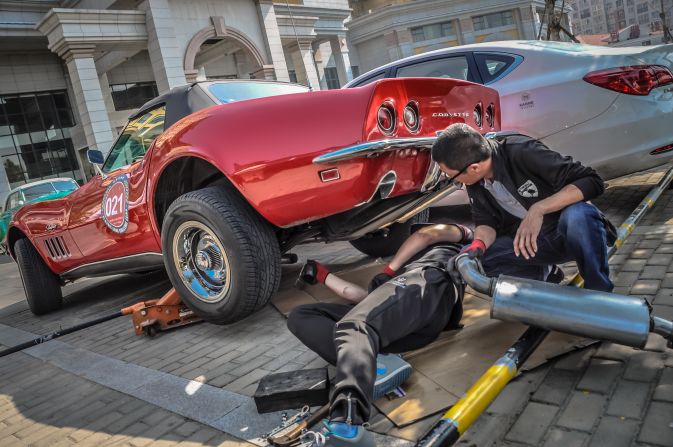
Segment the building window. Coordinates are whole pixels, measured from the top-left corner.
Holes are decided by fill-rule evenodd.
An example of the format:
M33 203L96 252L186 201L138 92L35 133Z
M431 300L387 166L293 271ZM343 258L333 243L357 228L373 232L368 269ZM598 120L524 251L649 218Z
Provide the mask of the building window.
M415 27L410 29L412 36L413 42L420 42L449 36L454 34L451 22L445 22L434 24Z
M0 96L0 161L5 170L11 188L40 179L59 177L70 177L81 182L82 180L76 156L70 136L70 130L74 122L66 91L51 91L34 93Z
M586 8L588 9L583 9L581 12L581 18L584 19L585 19L591 16L591 12L590 9Z
M643 4L638 4L636 8L638 14L648 12L648 4L646 3L641 3Z
M616 5L618 7L623 7L623 0L616 0L615 6Z
M473 17L473 24L476 31L484 30L486 29L510 25L514 23L513 15L512 11L504 11L502 12L496 13Z
M340 87L337 71L336 67L326 67L324 70L326 83L328 89L339 89Z
M288 70L288 71L290 82L297 83L297 78L296 71L294 70Z
M360 74L359 66L351 66L351 70L353 78L355 78L359 76Z
M140 83L118 84L111 84L112 97L115 108L115 110L126 110L139 108L148 101L158 96L158 90L155 82L144 82Z

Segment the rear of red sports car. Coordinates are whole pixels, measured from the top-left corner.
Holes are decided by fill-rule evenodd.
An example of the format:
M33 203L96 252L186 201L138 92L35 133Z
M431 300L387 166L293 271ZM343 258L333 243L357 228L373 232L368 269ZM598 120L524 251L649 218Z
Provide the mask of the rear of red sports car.
M386 79L360 88L316 92L253 100L207 109L182 120L157 140L151 164L156 175L150 182L150 197L159 197L152 191L162 191L162 198L153 204L169 275L181 295L197 313L212 321L227 322L243 308L245 315L266 302L275 289L280 273L280 256L297 244L309 240L350 240L356 248L375 257L393 254L408 235L411 222L427 219L427 207L454 190L440 182L440 172L431 159L429 150L438 133L453 123L464 122L485 133L500 130L499 98L495 90L458 79ZM191 157L198 158L199 171L223 174L221 189L182 203L188 185L170 176ZM246 215L219 222L213 217L192 215L204 200L222 204L221 210L232 206L227 203L246 203L233 207L246 209ZM238 248L226 248L231 235L246 234ZM253 282L233 275L237 272L259 271L259 276ZM247 250L264 259L258 266L251 255L249 267L242 268ZM218 267L217 280L198 265ZM238 298L232 298L234 284L245 284ZM194 241L206 241L192 246Z

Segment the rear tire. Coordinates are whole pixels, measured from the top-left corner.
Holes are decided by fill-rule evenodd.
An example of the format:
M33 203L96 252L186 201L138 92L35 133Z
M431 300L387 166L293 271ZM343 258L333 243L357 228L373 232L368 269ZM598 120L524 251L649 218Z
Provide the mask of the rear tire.
M390 226L387 234L382 231L370 234L350 242L352 246L361 252L367 255L375 258L391 256L395 254L411 233L411 225L418 223L424 223L428 221L430 217L430 209L425 209L404 223L396 223Z
M187 306L206 321L217 324L234 323L264 306L279 286L281 271L281 256L278 241L270 225L261 218L235 190L218 187L210 187L184 194L173 202L166 213L162 228L162 246L166 269L173 285Z
M14 246L14 251L29 307L32 313L39 315L54 311L62 307L62 296L61 283L59 277L51 271L30 241L25 238L17 240Z

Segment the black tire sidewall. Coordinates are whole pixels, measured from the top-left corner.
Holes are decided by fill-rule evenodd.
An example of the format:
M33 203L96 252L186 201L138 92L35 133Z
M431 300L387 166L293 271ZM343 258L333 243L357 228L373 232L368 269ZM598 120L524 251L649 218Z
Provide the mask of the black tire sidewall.
M61 284L58 276L51 271L30 241L29 239L23 238L15 242L14 248L17 264L29 307L32 313L37 315L44 314L59 309L62 305L62 295Z
M254 226L258 226L259 222L253 222L249 210L240 209L248 205L238 200L231 200L226 191L218 188L207 188L182 195L170 206L163 223L162 232L162 244L165 266L172 283L185 303L198 315L208 321L219 324L234 322L248 315L261 306L259 300L266 302L270 296L259 296L265 295L254 259L258 254L259 241L251 234L250 229ZM230 276L230 287L226 295L217 303L208 303L201 300L185 285L175 265L173 254L173 241L176 231L180 225L189 221L195 221L207 226L222 244L229 262ZM220 205L225 205L227 212L221 213L207 202L214 200ZM280 255L278 251L276 263L280 272ZM272 265L275 260L267 260Z

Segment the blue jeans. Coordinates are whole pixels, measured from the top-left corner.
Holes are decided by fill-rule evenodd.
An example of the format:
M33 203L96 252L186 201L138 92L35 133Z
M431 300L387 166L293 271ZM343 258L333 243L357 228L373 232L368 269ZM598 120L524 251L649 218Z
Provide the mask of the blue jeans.
M544 281L550 265L576 261L579 271L585 282L585 288L595 290L611 292L614 286L609 277L609 267L607 253L606 231L598 210L592 205L582 201L566 207L561 213L555 230L550 230L540 234L537 241L538 249L537 254L532 258L527 260L522 256L516 256L513 249L513 236L499 236L487 250L483 258L483 266L487 275L492 276L503 274L518 277Z

